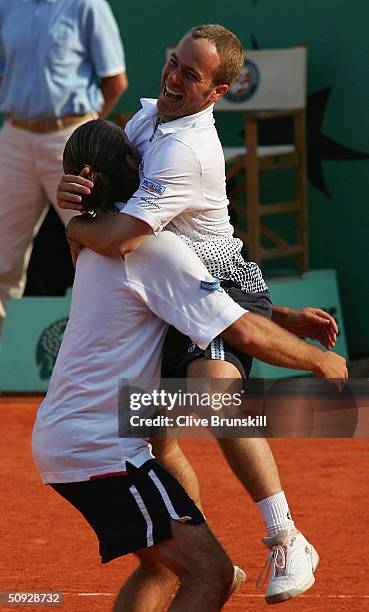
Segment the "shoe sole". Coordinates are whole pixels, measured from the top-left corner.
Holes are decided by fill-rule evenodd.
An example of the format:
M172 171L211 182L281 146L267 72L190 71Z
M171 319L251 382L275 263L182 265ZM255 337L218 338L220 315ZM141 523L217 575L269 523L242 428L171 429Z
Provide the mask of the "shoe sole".
M228 601L230 597L236 593L245 581L246 579L246 574L240 567L236 566L234 566L234 576L233 581L227 596L226 601Z
M313 545L311 549L312 559L312 571L313 573L305 583L303 583L299 589L294 589L273 595L265 597L266 602L271 605L281 603L288 600L296 597L302 594L312 587L315 583L315 579L314 574L319 564L320 559L318 554Z

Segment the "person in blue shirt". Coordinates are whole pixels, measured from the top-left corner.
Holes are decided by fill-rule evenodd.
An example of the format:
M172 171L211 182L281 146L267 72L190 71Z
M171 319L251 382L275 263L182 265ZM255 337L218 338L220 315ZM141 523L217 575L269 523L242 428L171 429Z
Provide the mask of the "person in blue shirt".
M106 0L0 0L0 111L6 116L0 135L0 335L8 298L22 297L32 242L46 214L48 201L52 203L63 222L67 222L73 214L56 207L56 189L62 169L62 153L66 141L77 126L97 116L106 117L127 88L124 52L117 24Z

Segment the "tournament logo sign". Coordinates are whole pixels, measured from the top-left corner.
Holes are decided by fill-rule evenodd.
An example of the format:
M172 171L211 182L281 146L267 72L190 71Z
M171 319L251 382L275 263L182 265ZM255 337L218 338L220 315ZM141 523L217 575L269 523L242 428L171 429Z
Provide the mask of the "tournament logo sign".
M260 83L260 72L256 64L249 59L245 59L243 68L240 74L234 83L230 86L229 90L225 96L225 99L230 102L239 103L246 101L256 93Z
M54 322L43 330L37 344L36 353L36 359L41 379L49 379L51 376L59 350L68 320L68 318L64 318Z

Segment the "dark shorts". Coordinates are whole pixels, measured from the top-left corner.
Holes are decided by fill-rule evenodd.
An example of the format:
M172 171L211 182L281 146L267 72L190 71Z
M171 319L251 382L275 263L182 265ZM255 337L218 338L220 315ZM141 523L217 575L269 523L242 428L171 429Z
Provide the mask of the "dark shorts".
M244 380L248 379L252 364L253 357L239 351L228 344L219 336L213 340L207 348L203 350L193 344L192 340L178 331L173 327L169 327L163 349L162 378L186 378L187 366L193 361L200 358L205 358L215 360L223 360L232 363L239 371ZM271 319L272 305L269 292L265 291L257 293L247 293L227 280L220 283L224 289L235 302L247 310Z
M203 515L176 479L155 460L149 460L139 469L127 462L127 475L113 476L80 482L64 483L56 483L51 485L57 492L79 510L95 532L99 541L99 547L102 563L106 563L120 556L152 546L172 537L171 526L171 519L196 525L206 522Z

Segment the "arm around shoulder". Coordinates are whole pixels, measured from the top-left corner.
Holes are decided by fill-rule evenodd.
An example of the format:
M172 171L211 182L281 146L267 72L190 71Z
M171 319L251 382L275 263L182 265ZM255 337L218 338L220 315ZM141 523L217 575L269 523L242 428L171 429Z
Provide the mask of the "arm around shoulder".
M68 237L102 255L111 256L115 256L124 255L136 249L140 245L147 235L152 233L151 227L145 222L123 213L102 219L96 220L85 216L72 218L68 226Z

